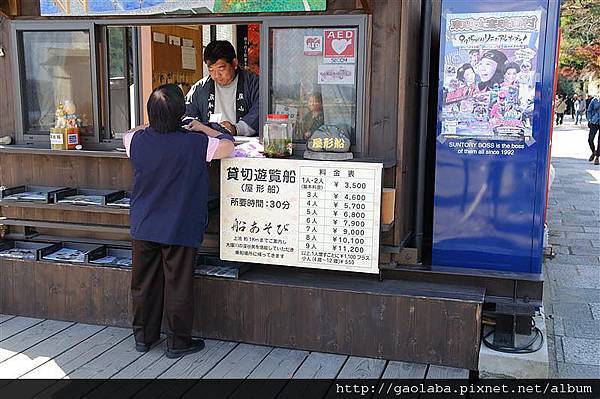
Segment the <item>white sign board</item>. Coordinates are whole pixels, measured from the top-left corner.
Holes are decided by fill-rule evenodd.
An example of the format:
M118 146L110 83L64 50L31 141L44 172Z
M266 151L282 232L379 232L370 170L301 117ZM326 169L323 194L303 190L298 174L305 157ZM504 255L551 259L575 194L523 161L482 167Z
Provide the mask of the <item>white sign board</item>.
M221 160L220 257L224 260L370 273L378 273L382 164L375 163L318 161L256 158L233 158Z

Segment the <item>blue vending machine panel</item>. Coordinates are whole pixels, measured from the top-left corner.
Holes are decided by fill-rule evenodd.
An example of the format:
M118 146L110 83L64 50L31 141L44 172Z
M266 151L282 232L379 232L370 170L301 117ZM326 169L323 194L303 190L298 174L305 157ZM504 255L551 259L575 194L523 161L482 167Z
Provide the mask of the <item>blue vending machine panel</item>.
M515 272L541 273L543 230L550 133L552 126L553 88L560 2L556 0L525 0L515 1L481 0L477 1L443 0L440 41L440 81L438 97L434 215L432 261L434 266L463 267Z

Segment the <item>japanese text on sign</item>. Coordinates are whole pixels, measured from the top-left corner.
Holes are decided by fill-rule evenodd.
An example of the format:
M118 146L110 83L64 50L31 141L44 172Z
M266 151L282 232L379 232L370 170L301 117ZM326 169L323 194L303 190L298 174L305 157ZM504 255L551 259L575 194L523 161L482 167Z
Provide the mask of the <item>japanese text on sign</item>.
M225 260L285 265L371 273L378 273L381 174L382 164L347 162L331 162L238 158L222 160L221 184L221 258Z

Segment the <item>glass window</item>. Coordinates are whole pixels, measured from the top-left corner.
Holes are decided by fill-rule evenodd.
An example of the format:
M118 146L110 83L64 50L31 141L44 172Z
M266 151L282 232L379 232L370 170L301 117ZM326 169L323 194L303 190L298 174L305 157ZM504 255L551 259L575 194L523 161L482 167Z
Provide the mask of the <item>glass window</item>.
M22 35L22 45L24 84L23 90L24 124L25 132L29 134L49 134L49 129L55 125L55 115L58 105L70 101L76 106L76 112L81 120L81 134L94 135L94 127L90 47L88 31L24 31Z
M272 28L270 32L272 45L270 49L271 55L269 113L285 113L290 116L294 133L294 142L298 143L305 142L321 125L333 125L346 132L354 144L356 135L357 63L356 44L358 29L354 27L316 28Z
M136 106L135 101L136 85L134 80L133 65L134 56L133 51L133 28L117 27L108 27L108 58L110 117L110 127L111 133L109 138L122 138L124 132L134 127L136 123Z

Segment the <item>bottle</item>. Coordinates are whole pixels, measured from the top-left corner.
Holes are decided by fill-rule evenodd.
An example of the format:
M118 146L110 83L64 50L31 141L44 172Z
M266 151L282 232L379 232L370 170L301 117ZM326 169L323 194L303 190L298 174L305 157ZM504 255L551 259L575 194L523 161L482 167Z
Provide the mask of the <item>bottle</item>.
M289 127L288 118L288 114L267 114L267 120L263 128L263 136L264 154L266 157L281 158L292 156L292 142L291 133Z

